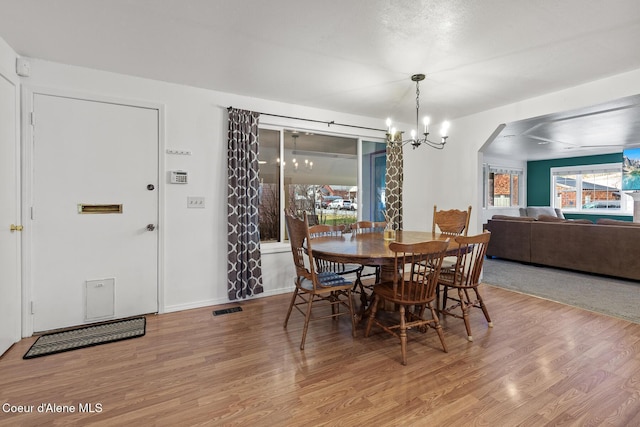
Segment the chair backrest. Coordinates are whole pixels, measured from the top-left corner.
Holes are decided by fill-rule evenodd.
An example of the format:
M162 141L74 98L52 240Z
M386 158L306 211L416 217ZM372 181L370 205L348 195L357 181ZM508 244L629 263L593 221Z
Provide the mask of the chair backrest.
M383 232L387 222L359 221L351 225L351 230L357 234L363 233L376 232Z
M334 225L321 224L317 225L309 226L309 234L311 239L324 236L341 236L345 228L345 225Z
M388 247L395 252L395 271L400 272L395 276L393 285L396 298L407 304L422 304L435 299L436 289L443 259L449 244L449 239L444 240L422 242L410 244L391 242Z
M318 214L308 214L307 217L307 219L309 226L313 226L319 224Z
M309 238L313 240L313 239L321 237L341 237L346 227L345 225L330 225L322 224L309 227ZM328 271L334 272L338 274L344 274L352 272L346 264L338 262L326 260L321 258L314 258L316 269L316 273L320 273Z
M457 210L459 209L443 210L437 211L437 205L434 205L432 232L436 233L438 228L442 234L454 236L467 235L471 213L472 206L468 207L467 211Z
M314 266L313 257L309 233L308 221L305 212L304 219L301 220L287 213L285 215L286 225L291 247L296 274L297 278L305 278L312 281L315 289L317 281L316 272Z
M453 270L454 274L453 281L457 286L475 287L479 284L484 259L486 255L487 248L492 232L486 231L481 234L473 236L459 236L454 239L459 245L456 264Z

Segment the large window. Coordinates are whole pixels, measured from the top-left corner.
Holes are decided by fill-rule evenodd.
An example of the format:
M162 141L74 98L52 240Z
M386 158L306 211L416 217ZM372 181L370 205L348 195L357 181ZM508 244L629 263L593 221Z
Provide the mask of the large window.
M520 206L521 202L520 199L522 180L522 170L503 168L495 166L486 165L484 169L485 173L485 205L489 207L511 207Z
M357 139L338 136L315 134L296 130L261 127L259 135L260 186L260 233L262 242L278 242L285 239L283 211L293 212L299 215L306 211L310 223L347 224L356 222L359 206L357 181L358 173Z
M622 173L621 163L614 164L591 165L556 168L551 168L552 180L552 198L554 207L569 211L583 211L587 213L602 211L619 213L625 212L630 205L621 191Z

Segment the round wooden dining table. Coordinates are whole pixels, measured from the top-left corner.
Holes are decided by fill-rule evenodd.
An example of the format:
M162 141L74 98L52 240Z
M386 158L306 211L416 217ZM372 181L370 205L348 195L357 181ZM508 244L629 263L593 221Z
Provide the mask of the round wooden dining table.
M346 233L338 237L319 237L312 240L311 247L313 256L335 262L366 265L375 265L381 267L381 280L393 280L395 275L394 268L395 253L388 246L393 241L404 243L415 243L436 240L443 240L450 239L449 250L453 251L457 250L457 244L451 236L432 232L400 230L396 232L395 240L384 240L382 232L360 233Z
M380 266L380 278L381 282L393 281L398 273L395 268L395 252L389 248L390 243L394 241L402 243L416 243L428 241L449 239L448 251L454 256L459 246L451 236L438 233L402 230L397 232L394 240L385 240L382 232L358 233L346 233L341 236L331 237L325 236L312 239L311 246L313 257L325 259L329 261L348 264L359 264L367 266ZM368 310L368 297L362 289L361 297L362 305L357 315L358 321L366 317Z

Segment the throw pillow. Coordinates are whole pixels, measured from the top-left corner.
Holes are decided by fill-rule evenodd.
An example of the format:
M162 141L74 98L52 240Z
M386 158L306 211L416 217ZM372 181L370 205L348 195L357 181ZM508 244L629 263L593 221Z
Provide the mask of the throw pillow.
M545 215L557 217L557 215L555 209L551 207L537 206L533 207L528 207L526 208L527 212L527 216L533 217L537 219L540 215Z

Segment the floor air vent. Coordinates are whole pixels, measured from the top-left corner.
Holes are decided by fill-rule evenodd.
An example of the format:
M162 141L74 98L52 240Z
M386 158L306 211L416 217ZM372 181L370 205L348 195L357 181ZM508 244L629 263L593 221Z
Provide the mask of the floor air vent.
M243 311L241 307L231 307L233 308L222 309L213 311L213 315L215 316L227 314L237 312Z

